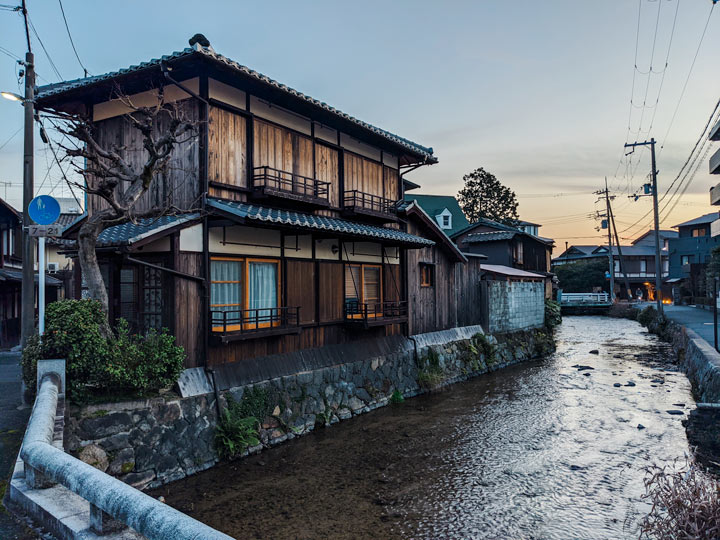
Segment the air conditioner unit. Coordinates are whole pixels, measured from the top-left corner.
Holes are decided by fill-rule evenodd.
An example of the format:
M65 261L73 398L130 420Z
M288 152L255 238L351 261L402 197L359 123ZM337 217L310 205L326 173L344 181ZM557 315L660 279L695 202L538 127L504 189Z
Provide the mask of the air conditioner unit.
M48 272L57 272L60 270L59 263L55 262L51 262L47 263L47 268Z

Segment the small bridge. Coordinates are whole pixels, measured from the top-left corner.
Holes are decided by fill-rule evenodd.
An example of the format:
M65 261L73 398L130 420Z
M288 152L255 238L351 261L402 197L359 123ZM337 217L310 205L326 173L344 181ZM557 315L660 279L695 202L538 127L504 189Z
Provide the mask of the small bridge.
M613 304L608 293L565 293L561 291L558 295L562 313L571 314L595 314L604 313L608 311Z

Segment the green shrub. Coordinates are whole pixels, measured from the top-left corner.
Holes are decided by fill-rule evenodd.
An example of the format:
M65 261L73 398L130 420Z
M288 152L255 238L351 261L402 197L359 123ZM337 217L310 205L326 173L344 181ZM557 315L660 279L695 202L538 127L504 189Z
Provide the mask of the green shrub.
M553 328L559 325L562 321L561 308L559 303L549 299L545 299L545 326L548 328Z
M396 389L392 394L389 400L391 404L399 404L405 402L404 397L400 391Z
M485 360L486 364L491 365L496 361L496 353L497 349L495 344L493 344L488 338L486 334L478 333L473 336L473 342L476 343Z
M37 360L47 358L64 358L67 363L67 389L71 400L79 403L89 400L93 395L140 393L159 390L175 383L183 369L185 355L182 347L175 345L175 338L164 329L159 333L153 330L146 335L130 334L127 322L121 319L115 333L105 330L105 319L100 303L94 300L62 300L48 305L46 313L46 330L41 343L37 335L31 337L23 351L22 364L24 380L29 389L35 387Z
M218 453L222 458L229 459L237 456L248 448L259 444L259 432L260 422L256 416L245 416L248 400L244 398L238 402L229 397L227 407L223 413L216 429L215 440L215 446Z
M652 306L646 306L637 316L637 320L642 326L648 327L657 317L657 310Z

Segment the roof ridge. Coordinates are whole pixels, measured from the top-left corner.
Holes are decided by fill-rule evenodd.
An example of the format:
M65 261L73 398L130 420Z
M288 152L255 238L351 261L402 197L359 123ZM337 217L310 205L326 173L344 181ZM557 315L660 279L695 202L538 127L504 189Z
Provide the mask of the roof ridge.
M197 46L185 48L181 51L176 51L170 54L118 70L99 75L44 85L37 88L36 99L42 99L62 92L71 89L77 88L157 65L167 61L176 59L193 54L199 54L229 66L254 78L297 97L385 138L394 143L425 156L426 160L437 161L432 147L427 147L361 120L324 102L277 81L268 76L250 68L219 53L210 47Z

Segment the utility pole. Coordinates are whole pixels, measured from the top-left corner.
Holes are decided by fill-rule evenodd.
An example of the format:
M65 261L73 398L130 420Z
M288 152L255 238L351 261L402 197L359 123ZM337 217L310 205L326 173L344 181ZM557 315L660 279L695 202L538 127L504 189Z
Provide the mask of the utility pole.
M610 282L610 296L611 302L615 302L615 282L614 259L612 241L612 236L610 224L610 203L608 186L607 181L607 177L605 177L605 188L604 192L606 201L606 214L608 234L609 260Z
M24 17L27 43L28 49L25 58L25 64L24 129L23 201L22 270L21 315L21 346L24 347L29 337L34 333L35 323L35 286L34 279L35 239L29 235L30 218L28 212L29 205L34 195L34 134L33 130L34 110L34 91L35 84L34 57L31 48L27 9L25 0L22 0L22 13Z
M649 141L630 143L626 143L623 147L650 146L651 152L651 164L652 190L654 217L655 247L655 281L657 310L659 314L663 314L663 307L661 295L662 275L662 265L660 244L659 231L658 199L657 194L657 173L655 149L656 140L652 137Z

